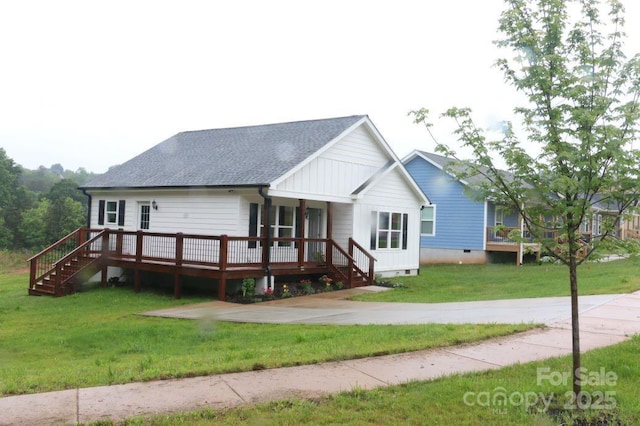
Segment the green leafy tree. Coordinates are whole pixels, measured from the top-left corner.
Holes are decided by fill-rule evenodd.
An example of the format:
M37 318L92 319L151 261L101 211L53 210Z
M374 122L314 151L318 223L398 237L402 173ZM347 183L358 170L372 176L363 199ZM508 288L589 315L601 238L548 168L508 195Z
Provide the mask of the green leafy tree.
M34 249L38 250L44 248L48 243L45 224L48 211L52 203L46 198L40 201L36 207L24 211L22 215L22 221L20 227L20 234L22 235L24 242L24 247L28 249Z
M573 391L576 396L581 396L578 300L578 266L609 237L620 219L636 208L640 186L640 154L633 146L639 121L640 61L637 55L628 61L622 51L624 10L620 1L611 0L602 5L596 0L507 0L498 25L503 38L497 44L511 53L496 62L508 83L529 100L514 110L522 119L522 130L515 131L511 123L505 123L503 136L493 140L473 122L471 111L466 108L452 108L443 115L455 121L457 128L455 132L463 149L471 153L465 161L447 146L438 145L439 151L457 160L449 170L460 178L480 175L485 177L475 190L482 196L508 206L519 213L531 233L546 251L568 267L572 309ZM598 240L585 242L580 228L591 219L596 203L606 205L611 212ZM429 126L427 109L412 112L416 122ZM504 164L498 167L497 158Z
M45 232L47 243L53 243L78 228L84 226L85 220L84 208L80 202L76 201L69 197L64 197L52 202L47 210L45 217Z
M21 167L15 164L13 160L7 156L5 150L0 147L0 220L2 227L0 234L0 247L7 248L20 248L20 239L17 229L20 223L22 209L30 206L30 198L28 193L18 183L21 173Z

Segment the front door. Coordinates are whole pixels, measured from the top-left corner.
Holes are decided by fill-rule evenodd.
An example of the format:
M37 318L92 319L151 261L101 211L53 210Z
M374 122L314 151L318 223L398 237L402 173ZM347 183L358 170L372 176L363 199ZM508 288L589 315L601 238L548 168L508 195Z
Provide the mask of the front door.
M150 217L151 207L149 202L139 202L138 230L150 230Z
M315 208L308 208L307 211L308 218L307 219L307 238L312 239L317 239L322 238L322 210ZM307 254L309 261L324 261L324 244L319 241L310 240L309 243Z

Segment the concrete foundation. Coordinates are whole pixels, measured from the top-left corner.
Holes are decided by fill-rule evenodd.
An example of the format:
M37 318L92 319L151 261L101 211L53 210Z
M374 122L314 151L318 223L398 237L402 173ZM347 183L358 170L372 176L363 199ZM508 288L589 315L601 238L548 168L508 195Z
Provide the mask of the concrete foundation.
M444 249L436 248L420 248L420 264L484 264L488 262L488 258L487 253L483 250Z

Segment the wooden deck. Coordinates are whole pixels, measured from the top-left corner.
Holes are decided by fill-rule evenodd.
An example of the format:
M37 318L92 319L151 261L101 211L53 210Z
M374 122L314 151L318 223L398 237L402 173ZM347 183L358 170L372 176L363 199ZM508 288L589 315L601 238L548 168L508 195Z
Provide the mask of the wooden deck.
M205 277L217 280L219 298L225 301L227 280L232 279L271 277L287 275L303 275L328 274L336 281L341 281L347 287L372 284L375 259L363 248L350 238L347 250L341 247L331 239L289 238L269 238L270 244L266 244L266 238L184 234L180 233L174 234L102 229L96 230L80 228L30 259L30 273L29 294L61 296L75 292L80 285L100 271L102 285L106 286L108 267L120 267L134 272L134 290L141 291L140 271L147 271L174 275L174 297L180 298L183 276Z

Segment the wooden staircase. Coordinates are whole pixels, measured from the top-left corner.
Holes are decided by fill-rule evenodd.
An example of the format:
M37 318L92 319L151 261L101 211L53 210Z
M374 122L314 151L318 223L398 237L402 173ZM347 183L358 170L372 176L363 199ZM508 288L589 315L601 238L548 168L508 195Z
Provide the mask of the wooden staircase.
M95 246L100 248L102 233L86 241L86 230L78 229L50 247L30 259L31 267L29 295L47 295L59 297L75 293L80 284L102 269L101 254L100 250L95 250Z
M333 244L327 254L327 263L331 272L332 277L336 282L340 281L348 288L359 287L373 284L374 276L374 263L376 259L354 240L350 237L348 253L337 244ZM367 265L366 271L361 268Z

